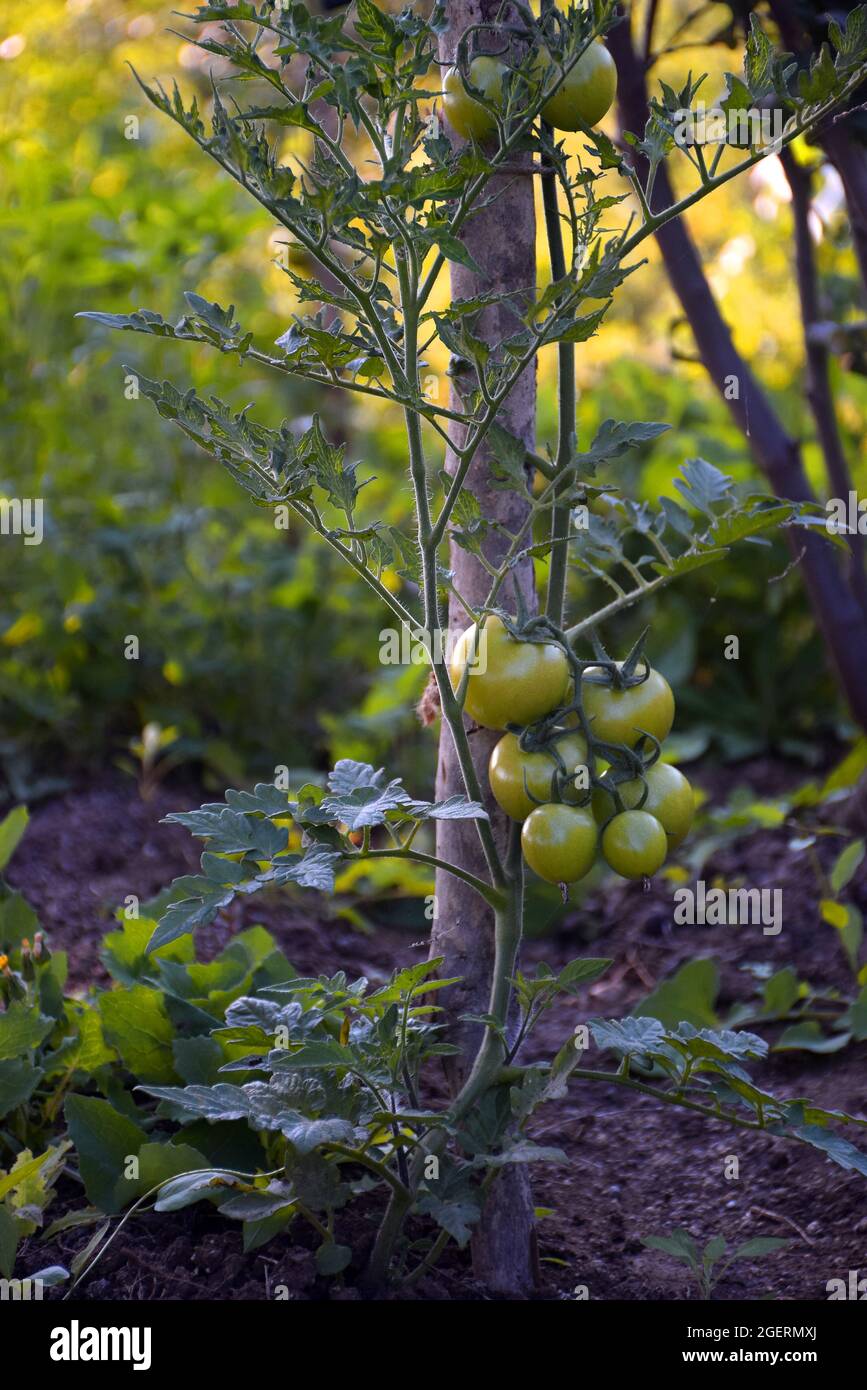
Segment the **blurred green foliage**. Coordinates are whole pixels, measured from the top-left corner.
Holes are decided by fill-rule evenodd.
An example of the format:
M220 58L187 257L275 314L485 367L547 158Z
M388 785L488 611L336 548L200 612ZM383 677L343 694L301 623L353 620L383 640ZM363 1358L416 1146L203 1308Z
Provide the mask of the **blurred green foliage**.
M276 530L270 514L258 514L224 475L152 413L128 398L121 361L161 376L160 345L130 344L73 317L81 309L125 310L148 302L177 317L187 288L234 300L267 343L287 327L275 294L268 220L147 107L124 63L171 72L186 51L164 32L168 7L107 3L6 6L0 39L16 38L0 68L2 110L3 257L0 263L0 414L0 496L45 498L45 540L27 548L20 536L0 538L0 755L12 794L32 794L59 751L105 762L150 720L179 727L187 754L201 756L221 779L314 763L329 739L339 755L359 739L395 724L390 705L410 706L419 672L384 675L377 659L380 616L329 554L302 534ZM184 365L188 381L205 393L215 385L238 406L253 398L267 416L304 419L319 402L286 380L233 379L232 364L190 352ZM125 659L125 642L131 634L139 640L139 660ZM191 76L205 99L207 74L195 69ZM330 728L346 725L331 738L319 712L328 711ZM328 427L344 427L324 403Z
M209 59L167 31L180 23L163 1L129 6L120 0L7 0L0 25L0 172L5 192L0 265L0 497L44 497L45 542L27 548L20 537L0 537L0 794L32 797L70 766L111 764L150 721L179 731L176 753L199 761L214 784L272 775L275 764L316 769L344 756L381 761L420 786L432 773L435 740L419 733L413 707L425 679L422 669L380 666L378 636L384 614L318 543L256 511L229 479L152 412L127 398L122 361L155 378L166 373L159 342L119 337L73 317L82 308L124 313L145 303L174 319L182 313L184 289L232 304L265 347L286 330L295 303L288 280L272 262L281 251L267 218L144 101L126 64L192 89L207 103ZM796 574L784 545L744 547L735 563L699 572L654 611L625 615L611 640L625 643L653 616L652 656L679 687L680 718L700 748L711 738L723 756L739 756L768 745L806 754L841 714ZM651 265L635 274L579 363L582 435L607 417L668 421L675 427L645 454L612 472L610 480L636 496L659 497L685 457L700 454L742 479L753 475L744 444L699 368L673 359L688 346L654 250ZM789 429L807 436L806 457L819 491L824 486L799 377L802 349L791 278L788 216L772 187L729 188L693 221L713 281L744 349L773 392ZM409 517L401 420L387 410L316 397L302 384L237 372L231 360L187 349L182 369L188 383L240 406L250 400L269 424L286 417L303 427L317 408L331 437L343 437L375 480L363 493L366 513L400 525ZM845 307L853 269L843 214L830 203L819 256L829 297ZM851 374L838 382L841 422L848 445L863 435L867 387ZM540 445L553 434L553 374L546 359L540 377ZM721 656L727 634L741 638L737 663ZM574 577L575 608L596 598ZM139 660L123 655L130 635L139 639Z

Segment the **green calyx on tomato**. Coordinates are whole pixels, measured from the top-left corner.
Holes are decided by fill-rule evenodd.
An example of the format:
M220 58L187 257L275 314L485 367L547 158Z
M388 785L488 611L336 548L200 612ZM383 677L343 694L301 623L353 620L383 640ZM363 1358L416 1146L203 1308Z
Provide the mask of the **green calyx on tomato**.
M586 793L575 786L574 775L578 766L586 766L587 748L584 739L578 733L564 733L554 741L555 754L549 750L525 751L516 735L508 732L494 747L489 762L489 782L495 800L510 818L517 821L524 821L539 803L552 801L559 780L561 800L573 803L586 797ZM570 777L569 781L557 777L562 770L557 757Z
M558 88L542 108L542 116L552 127L569 132L579 131L584 125L592 126L598 123L610 109L617 91L617 69L611 55L601 42L593 42L566 74ZM549 52L543 48L536 60L541 68L552 67L552 59Z
M650 669L646 679L621 689L603 679L603 667L590 667L585 671L582 686L583 706L594 737L603 742L635 745L645 732L661 742L666 738L673 724L675 709L674 696L668 683L658 670ZM586 679L594 676L600 679Z
M522 828L521 841L525 860L539 877L551 883L571 883L583 878L594 864L599 831L590 811L584 808L556 803L536 807L526 819Z
M607 863L619 875L628 879L639 879L653 875L664 863L668 849L668 839L661 822L645 810L628 810L616 815L609 823L602 834L602 852Z
M669 764L658 762L646 770L647 797L641 809L655 817L665 830L670 850L676 849L686 837L694 817L694 798L692 788L687 778L676 768ZM635 778L618 784L617 789L625 809L637 809L644 790L642 780ZM608 793L600 788L593 792L592 801L593 812L601 825L616 812L615 799Z
M488 615L480 630L475 624L466 629L457 640L449 662L450 679L454 690L458 691L468 662L470 667L466 684L465 711L477 724L493 729L505 729L507 724L531 725L563 704L569 680L569 665L563 650L553 643L521 641L513 637L497 615Z
M443 81L443 109L451 127L462 138L480 140L491 135L496 129L496 120L493 114L469 93L457 66L446 70ZM472 60L469 66L469 77L471 84L483 94L486 100L499 107L502 100L502 81L507 69L503 63L492 57L481 55Z

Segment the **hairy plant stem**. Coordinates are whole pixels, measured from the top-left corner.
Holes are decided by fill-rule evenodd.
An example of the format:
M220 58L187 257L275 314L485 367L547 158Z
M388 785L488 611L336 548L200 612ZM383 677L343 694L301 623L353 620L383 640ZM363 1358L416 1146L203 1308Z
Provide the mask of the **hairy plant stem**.
M553 476L557 479L571 464L575 448L576 424L575 346L568 342L559 342L558 347L558 441ZM556 495L551 510L551 550L546 605L547 616L558 626L562 623L565 598L568 561L568 537L571 521L571 506L569 502L557 502ZM557 180L553 166L549 166L542 177L542 199L553 281L562 281L566 276L566 263L558 199ZM551 128L544 123L543 128L549 136L554 137Z
M509 879L505 901L495 913L495 956L489 1003L489 1014L504 1028L506 1024L511 994L511 984L522 933L523 889L519 827L513 825L507 856ZM369 1293L375 1293L386 1285L395 1245L425 1173L427 1161L440 1157L449 1137L443 1129L434 1130L424 1146L419 1146L410 1165L409 1182L405 1191L393 1191L365 1273L365 1287ZM497 1082L503 1063L503 1046L494 1028L487 1027L471 1070L449 1109L448 1118L452 1125L459 1124L489 1088Z
M512 828L504 865L488 821L475 822L494 890L483 895L494 909L495 951L488 1010L499 1026L505 1029L511 995L511 983L521 937L523 883L520 837L517 827ZM418 414L409 408L405 416L416 516L426 630L432 635L440 632L437 580L437 535L432 527L420 420ZM425 1147L416 1150L406 1189L394 1189L368 1264L364 1282L369 1291L376 1291L386 1284L394 1249L429 1159L438 1157L448 1140L445 1131L436 1130ZM442 713L454 743L467 794L473 800L481 800L481 790L463 720L463 709L452 689L450 677L441 654L442 643L433 643L430 657L440 696ZM503 1047L495 1027L487 1027L472 1066L448 1113L453 1124L459 1123L490 1085L503 1061ZM404 320L405 371L409 381L415 372L419 307L411 270L399 259L398 270ZM480 892L480 883L472 875L460 874Z
M430 658L440 697L442 712L454 742L467 794L471 800L482 801L482 794L463 720L461 707L454 694L442 653L442 642L437 639L441 632L437 583L437 543L431 516L420 416L411 408L406 408L405 415L410 467L417 523L417 539L421 569L421 581L425 628L431 639ZM417 351L419 312L417 289L405 260L398 255L398 272L404 321L404 360L407 379L418 389ZM493 887L502 887L504 882L503 868L491 828L488 820L478 820L476 826Z

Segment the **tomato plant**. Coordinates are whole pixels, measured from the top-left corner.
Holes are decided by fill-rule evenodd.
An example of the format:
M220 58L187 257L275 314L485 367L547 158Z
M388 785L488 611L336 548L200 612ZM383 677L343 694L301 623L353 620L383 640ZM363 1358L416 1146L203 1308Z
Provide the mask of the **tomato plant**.
M101 325L211 349L239 363L375 398L402 413L416 527L410 537L365 512L362 465L329 439L321 419L268 425L213 398L135 373L139 393L229 471L256 503L307 528L370 589L394 623L423 637L442 725L443 794L423 801L370 765L341 759L323 786L268 783L172 818L205 840L201 874L180 879L148 942L151 955L203 928L236 898L289 883L328 892L338 870L373 859L404 858L436 869L438 901L454 881L468 897L433 930L432 959L367 999L366 983L286 981L231 1017L231 1041L250 1046L268 1080L241 1090L145 1081L150 1094L191 1117L245 1116L281 1134L240 1209L279 1213L311 1170L333 1191L345 1166L359 1189L373 1180L389 1198L361 1283L372 1293L429 1268L449 1242L491 1235L486 1203L492 1182L510 1183L509 1168L553 1156L523 1134L533 1110L575 1077L629 1082L628 1058L646 1058L671 1082L664 1098L738 1124L731 1090L751 1108L747 1126L799 1138L795 1111L749 1088L740 1064L765 1046L750 1035L702 1034L640 1018L594 1025L595 1046L622 1059L619 1072L584 1071L570 1037L549 1065L524 1067L516 1053L544 1007L604 970L606 961L576 961L558 976L520 977L525 857L546 879L570 883L586 874L598 850L592 792L611 794L616 812L602 832L602 852L618 872L641 877L659 868L670 846L663 823L648 810L649 778L674 717L673 695L639 641L621 664L609 657L598 635L606 623L702 565L720 562L735 543L779 526L813 526L816 508L744 492L710 463L692 458L658 508L621 501L601 518L588 505L603 491L596 472L660 434L664 423L606 420L581 448L576 437L575 347L595 334L644 242L725 181L754 167L770 150L759 142L714 156L675 143L677 113L700 89L662 87L646 131L631 137L651 164L646 182L593 121L613 94L613 74L598 42L618 18L610 0L567 10L511 6L508 31L490 17L450 29L460 3L436 4L429 19L358 0L351 17L312 15L305 4L240 1L199 8L200 46L245 81L214 89L208 128L197 103L141 81L148 99L255 198L315 269L286 269L299 301L320 305L266 348L227 309L192 292L175 323L151 311L88 315ZM799 85L755 24L741 75L728 78L737 102L776 96L789 114L783 144L801 137L851 96L865 75L864 24L851 18L835 47ZM479 230L516 169L527 180L523 215L540 178L552 276L534 295L529 283L500 283ZM550 757L557 771L521 828L503 825L485 785L492 729L516 736L521 757ZM541 349L557 349L559 404L556 443L537 452L532 419L515 420ZM608 578L614 597L597 613L567 614L568 567ZM652 182L668 157L685 160L693 185L663 209L651 211ZM555 755L565 730L582 738L588 778L576 805ZM452 1060L454 1086L445 1107L427 1110L422 1063L435 1054ZM436 343L451 356L449 404L426 390L426 356ZM209 1196L214 1184L193 1173L174 1177L162 1199L168 1208ZM585 130L586 145L574 160L543 117L560 94L557 119ZM429 1218L437 1232L421 1256L406 1234L410 1216ZM516 1267L497 1271L500 1287L527 1287L530 1236ZM333 1249L330 1218L322 1228L324 1270L345 1269L345 1252ZM446 270L470 277L473 293L436 297ZM510 1219L528 1233L533 1206L518 1185ZM455 1004L453 960L471 980L471 1010ZM619 787L648 785L643 807L624 806ZM443 106L455 133L478 138L453 142L433 119ZM534 566L545 565L547 584L541 613ZM282 139L287 126L306 143L304 155ZM505 209L501 247L517 240ZM533 792L525 767L511 792ZM618 177L618 193L601 192L602 177ZM447 632L460 633L449 662ZM637 561L624 547L640 537ZM310 1069L328 1084L307 1085Z

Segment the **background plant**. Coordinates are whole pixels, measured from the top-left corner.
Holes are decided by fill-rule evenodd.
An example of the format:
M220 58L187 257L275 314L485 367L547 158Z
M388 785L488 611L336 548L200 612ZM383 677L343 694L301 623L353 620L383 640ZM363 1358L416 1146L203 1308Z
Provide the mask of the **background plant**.
M679 1228L668 1237L656 1235L642 1238L642 1243L648 1248L667 1254L686 1266L699 1298L706 1300L712 1299L714 1288L725 1276L732 1264L743 1259L754 1259L766 1256L786 1246L789 1242L781 1238L757 1237L741 1244L729 1253L726 1240L721 1236L712 1237L702 1251L687 1231Z

